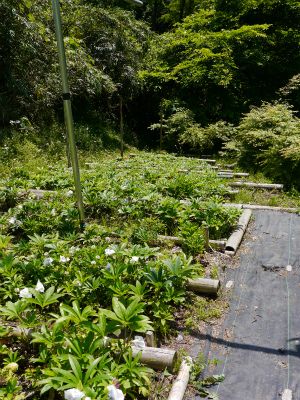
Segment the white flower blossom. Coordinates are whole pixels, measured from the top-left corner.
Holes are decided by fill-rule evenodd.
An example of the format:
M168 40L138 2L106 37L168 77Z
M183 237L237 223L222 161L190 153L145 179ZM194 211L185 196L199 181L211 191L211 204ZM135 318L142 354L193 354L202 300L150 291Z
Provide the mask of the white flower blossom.
M100 256L98 255L96 255L96 259L100 259Z
M65 263L69 261L71 259L69 257L61 256L60 257L60 261L61 263Z
M146 344L143 337L141 336L136 336L135 336L133 341L132 339L132 344L134 344L134 346L141 349L146 347Z
M39 279L36 285L35 290L41 292L39 293L44 293L45 289L43 284L42 284L40 280Z
M67 197L72 197L73 195L73 191L71 190L69 190L66 194Z
M50 257L48 257L44 259L43 264L45 267L48 266L50 266L53 262L54 260Z
M72 246L69 250L70 255L74 255L75 253L75 252L79 251L79 248L74 246Z
M15 225L17 220L15 217L11 217L8 221L10 224Z
M93 259L91 262L92 265L95 265L96 263L95 259L94 261Z
M28 288L26 287L19 292L19 297L22 298L32 298L32 294L30 293Z
M51 216L56 216L56 210L54 207L51 211Z
M69 389L65 391L64 392L64 396L65 400L81 400L85 395L84 393L79 390L75 388L71 389Z
M115 254L115 250L111 249L112 248L108 248L106 249L105 250L105 255L110 255L108 256Z
M133 256L130 261L131 263L135 263L139 261L139 257L137 256Z
M111 265L109 262L105 267L106 270L110 271L111 269Z
M109 385L108 387L107 385L108 395L110 400L124 400L125 397L123 393L120 389L117 389L115 385Z

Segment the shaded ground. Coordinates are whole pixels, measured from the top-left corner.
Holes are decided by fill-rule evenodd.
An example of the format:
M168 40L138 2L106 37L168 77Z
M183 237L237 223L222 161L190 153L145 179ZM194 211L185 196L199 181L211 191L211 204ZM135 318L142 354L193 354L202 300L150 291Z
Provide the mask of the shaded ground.
M221 328L213 327L206 335L210 359L216 358L221 361L215 366L210 366L204 375L219 374L224 374L226 379L211 390L218 394L220 400L270 400L279 399L286 388L292 389L294 399L300 399L300 273L300 215L268 211L254 211L255 220L251 238L243 245L239 268L228 271L226 280L234 280L230 310Z

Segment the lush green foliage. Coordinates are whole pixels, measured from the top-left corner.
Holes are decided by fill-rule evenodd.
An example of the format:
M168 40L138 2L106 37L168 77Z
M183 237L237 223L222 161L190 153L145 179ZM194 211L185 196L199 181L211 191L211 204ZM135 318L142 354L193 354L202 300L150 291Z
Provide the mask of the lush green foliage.
M255 171L260 171L273 178L281 181L287 185L293 184L299 188L300 158L300 120L295 115L291 108L284 104L279 103L275 104L265 104L258 108L253 108L241 121L237 128L235 138L227 143L227 148L232 151L235 151L240 160L241 164L251 168Z
M2 354L6 355L0 359L2 398L23 398L26 384L37 398L46 398L48 390L58 393L75 388L92 399L107 398L109 384L117 384L128 398L146 398L149 392L151 371L140 365L139 358L131 356L130 343L135 335L153 329L162 335L170 334L175 310L184 306L188 295L184 287L187 279L202 275L204 271L196 257L203 252L205 244L203 226L209 226L211 237L219 238L227 235L236 222L238 211L220 206L228 190L209 167L200 161L173 156L142 153L121 162L109 156L103 157L82 174L85 207L87 212L87 224L81 232L72 191L72 175L60 160L53 165L45 155L34 154L35 146L24 142L23 151L30 150L30 158L15 159L10 165L2 165L2 171L6 171L6 177L1 180L1 208L4 212L0 218L0 283ZM161 243L158 234L178 235L183 241L182 247ZM25 190L37 188L53 190L39 200ZM10 332L15 328L30 329L32 339L20 334L19 338L11 337ZM183 175L178 171L184 168L192 169L188 175Z
M123 89L128 96L138 86L137 77L137 69L147 45L148 28L141 22L136 21L130 13L117 9L107 10L98 6L87 6L84 1L74 0L63 3L62 14L64 25L64 32L70 82L75 109L80 108L81 115L90 110L107 112L112 108L111 97L117 90ZM42 1L13 1L1 0L0 7L2 17L0 25L1 45L1 92L2 120L5 126L10 120L19 121L21 117L26 116L33 122L46 123L45 119L51 119L61 105L61 87L55 37L53 30L51 3Z

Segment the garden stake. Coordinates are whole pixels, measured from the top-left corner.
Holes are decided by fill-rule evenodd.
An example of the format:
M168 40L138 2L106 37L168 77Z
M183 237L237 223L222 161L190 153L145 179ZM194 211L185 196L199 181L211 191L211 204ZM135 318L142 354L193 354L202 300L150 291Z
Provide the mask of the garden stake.
M148 347L156 347L155 341L155 337L153 332L151 331L147 331L145 335L145 337L146 343Z
M53 15L54 19L58 51L63 93L63 102L65 121L67 131L69 147L72 164L75 187L76 200L79 214L80 223L82 227L84 223L84 211L80 179L80 174L77 151L75 142L74 131L74 125L72 111L70 92L68 80L66 59L65 50L62 32L62 26L60 10L59 0L52 0Z

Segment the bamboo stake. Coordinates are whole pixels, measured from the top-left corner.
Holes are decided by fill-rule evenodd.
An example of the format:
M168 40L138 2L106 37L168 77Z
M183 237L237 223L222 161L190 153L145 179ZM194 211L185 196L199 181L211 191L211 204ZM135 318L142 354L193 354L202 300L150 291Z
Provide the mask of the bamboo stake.
M62 29L62 25L59 0L52 0L52 5L54 22L57 42L59 61L63 93L63 103L65 122L68 138L68 147L69 147L72 164L77 207L79 212L80 223L83 227L85 218L80 177L80 172L74 132L74 124L72 112L70 89L69 87L66 58Z
M156 346L154 333L151 331L147 331L145 335L145 340L148 347L153 347L155 348Z
M182 400L184 396L189 380L191 370L193 365L191 357L188 357L184 358L180 366L179 372L177 377L172 387L168 397L168 400Z

